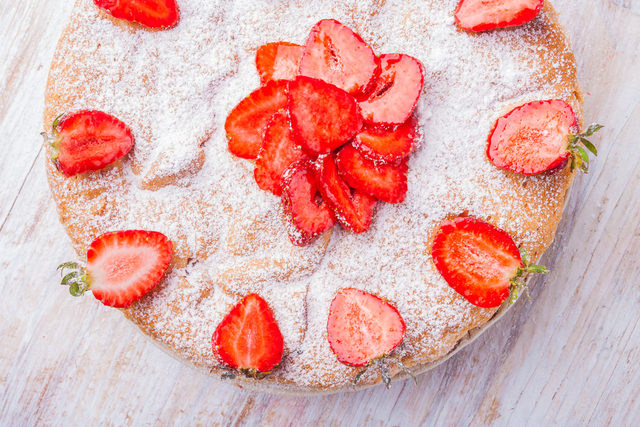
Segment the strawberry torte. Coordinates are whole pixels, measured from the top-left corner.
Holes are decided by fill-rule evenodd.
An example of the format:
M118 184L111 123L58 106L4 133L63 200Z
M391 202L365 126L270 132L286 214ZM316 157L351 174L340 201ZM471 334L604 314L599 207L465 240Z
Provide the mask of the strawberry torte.
M100 234L120 230L146 230L163 233L173 242L173 259L164 277L154 289L122 311L142 332L180 361L217 376L226 374L212 348L212 336L229 311L248 295L259 295L267 302L283 338L282 360L261 380L237 375L234 381L249 388L274 393L316 394L348 390L361 369L342 363L333 352L327 330L331 303L342 290L376 296L372 304L389 304L407 330L393 355L416 374L444 360L506 310L509 302L490 308L475 307L448 285L432 260L432 242L442 223L460 216L471 216L503 230L536 261L552 241L574 173L568 165L555 174L521 175L497 167L487 158L487 139L498 119L518 107L537 100L565 100L581 122L582 96L569 43L548 0L530 23L478 33L462 29L454 16L459 0L288 1L208 0L178 0L179 20L168 28L154 29L112 17L89 0L78 0L55 54L46 91L44 122L47 129L60 114L85 110L103 111L126 123L136 141L130 152L102 170L68 177L47 161L47 175L62 223L81 259L89 246ZM354 31L377 54L402 54L419 61L424 84L409 120L415 121L419 141L405 161L406 191L402 201L378 202L368 230L354 234L344 223L296 241L291 235L291 215L281 198L261 189L254 178L255 161L233 155L225 125L230 114L242 100L267 82L256 68L256 52L269 43L284 42L305 47L309 32L320 22L337 22ZM381 370L370 369L358 378L360 388L381 382ZM400 366L387 364L392 377L406 375ZM370 88L357 87L354 96L360 103ZM334 154L326 154L302 160L314 165ZM369 119L364 107L353 132ZM333 316L330 328L340 330L341 316ZM313 79L297 78L298 86Z

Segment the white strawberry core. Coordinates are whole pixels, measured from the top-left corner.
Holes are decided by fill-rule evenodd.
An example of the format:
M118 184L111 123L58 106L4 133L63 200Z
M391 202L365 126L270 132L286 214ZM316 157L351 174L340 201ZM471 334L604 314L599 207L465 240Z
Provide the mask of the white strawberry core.
M86 269L90 272L91 284L91 290L113 291L123 290L135 285L146 277L161 262L160 255L154 248L148 247L115 247L97 257Z

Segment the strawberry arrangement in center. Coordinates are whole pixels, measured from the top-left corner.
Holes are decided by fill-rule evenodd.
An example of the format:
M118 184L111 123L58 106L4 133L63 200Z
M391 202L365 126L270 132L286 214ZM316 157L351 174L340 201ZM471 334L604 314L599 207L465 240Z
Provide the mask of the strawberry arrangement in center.
M255 161L254 177L259 187L281 198L288 221L288 233L293 245L307 245L338 222L353 233L368 231L378 200L395 204L404 201L407 189L407 158L419 142L419 124L412 115L423 87L424 73L422 64L414 58L403 54L388 54L377 56L361 37L337 21L329 19L318 22L312 29L305 47L286 42L270 43L259 48L256 54L256 65L262 85L243 100L230 112L225 124L229 149L236 156Z

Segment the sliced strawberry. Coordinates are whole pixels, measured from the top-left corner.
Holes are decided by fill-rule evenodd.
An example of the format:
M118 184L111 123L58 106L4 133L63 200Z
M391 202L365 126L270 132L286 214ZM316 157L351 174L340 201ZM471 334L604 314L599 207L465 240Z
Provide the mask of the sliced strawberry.
M159 283L168 267L172 257L173 243L161 233L153 231L133 230L106 233L100 236L92 242L87 252L87 264L85 268L76 263L65 263L58 267L62 269L69 268L76 270L66 275L62 283L70 285L70 292L75 296L81 295L89 288L96 298L106 305L121 308L129 307L131 303L140 299Z
M282 193L281 186L282 174L288 166L297 161L308 157L294 139L290 126L290 122L286 111L280 111L271 118L264 131L263 142L255 164L254 176L257 184L262 189L270 192L279 197Z
M288 103L292 127L297 139L305 151L312 155L327 154L349 141L361 129L362 121L355 99L343 90L319 80L303 76L299 76L289 84Z
M342 226L355 233L361 233L367 231L370 226L377 202L375 198L359 190L354 190L353 193L346 183L340 178L333 154L318 158L314 165L316 177L318 182L318 189L324 200L332 209L337 219Z
M529 272L546 273L547 269L541 266L529 265L528 256L524 250L520 251L508 233L486 222L469 217L459 217L452 221L448 221L442 224L432 246L432 257L436 267L449 285L472 304L485 308L497 307L508 297L511 286L523 286L520 277Z
M302 246L309 244L321 234L335 225L335 217L328 205L319 197L317 183L313 169L313 165L310 160L294 162L284 173L282 179L282 201L285 213L289 221L288 233L293 245Z
M598 151L586 138L602 127L594 124L583 134L574 134L578 129L577 119L571 107L562 100L549 100L547 101L535 101L516 108L498 120L488 139L487 156L497 166L518 173L530 175L546 172L556 172L565 167L569 159L582 170L587 171L589 158L581 144L594 154Z
M388 54L380 56L381 72L374 83L373 89L363 98L359 98L363 118L370 123L391 126L403 124L410 116L418 100L423 87L424 73L422 64L416 59L410 56L402 54Z
M530 21L535 18L543 7L544 0L461 0L455 13L455 22L457 26L465 30L476 31L482 31L499 28L521 25Z
M213 351L222 367L231 369L252 378L261 378L267 375L281 362L283 353L283 338L278 325L270 308L264 299L256 294L249 294L233 307L218 326L212 336L212 343Z
M412 115L406 122L394 128L388 129L365 124L361 132L356 137L353 144L370 160L378 162L389 163L405 158L414 150L419 141L419 125L417 119Z
M287 89L288 81L280 80L274 80L253 92L239 103L231 112L225 121L225 129L228 138L229 150L236 156L247 159L254 159L258 156L262 143L263 132L272 116L287 105Z
M58 117L52 124L52 135L42 134L49 147L52 160L58 169L67 177L82 173L100 170L127 154L133 146L133 139L130 129L122 122L113 116L100 111L88 110L84 110Z
M317 23L311 30L300 65L300 75L316 78L341 88L355 96L367 93L380 69L380 64L372 49L363 41L361 37L339 22L332 19L325 19Z
M352 366L359 367L368 365L373 361L389 354L402 342L406 328L404 321L396 308L378 297L353 288L347 288L338 292L331 304L327 326L328 340L332 350L340 362Z
M179 12L175 0L93 0L97 6L116 18L139 23L150 28L170 27L176 24L179 18Z
M408 166L406 162L399 162L399 164L385 164L377 165L373 162L369 160L352 145L346 145L337 153L335 162L337 166L340 177L351 187L364 192L377 199L390 203L399 203L404 201L407 190L407 176Z
M261 85L265 85L268 81L281 79L288 80L292 80L297 76L300 63L305 47L299 45L280 41L282 42L270 43L261 46L256 53L256 67L260 76Z

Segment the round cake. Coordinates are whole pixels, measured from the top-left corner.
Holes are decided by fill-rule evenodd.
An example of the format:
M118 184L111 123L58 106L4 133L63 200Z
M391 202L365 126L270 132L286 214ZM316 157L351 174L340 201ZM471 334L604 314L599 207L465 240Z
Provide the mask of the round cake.
M163 280L148 294L122 311L146 335L180 361L215 376L223 373L211 348L212 335L228 311L247 294L257 293L268 302L284 338L284 358L266 379L235 378L238 385L273 393L316 394L349 390L359 369L338 362L327 340L327 322L330 304L339 290L354 287L392 303L404 320L407 334L395 354L412 372L419 373L442 361L508 309L507 302L498 308L477 308L451 288L438 272L431 257L432 239L443 221L463 214L486 221L508 232L536 261L552 241L573 176L568 167L553 175L524 176L497 168L486 158L487 138L498 118L519 106L536 100L563 99L573 108L581 122L582 96L569 43L548 0L535 20L521 26L478 33L461 30L453 23L458 0L288 1L206 0L179 0L180 19L173 28L154 30L109 16L88 0L78 0L55 53L46 90L44 121L47 130L60 113L95 109L114 115L128 125L136 141L131 153L100 171L67 178L47 161L48 178L62 224L82 260L91 241L104 232L134 229L160 231L174 242L173 260ZM280 198L261 190L253 179L253 163L229 153L224 121L236 105L261 84L255 63L256 50L265 43L283 41L304 45L313 25L325 18L335 19L356 32L377 53L404 53L420 60L424 68L424 85L414 113L420 125L421 143L408 160L408 189L404 203L379 203L370 230L356 235L337 225L306 247L291 244ZM380 371L371 369L360 379L359 388L380 383ZM404 375L398 366L388 365L393 377Z

